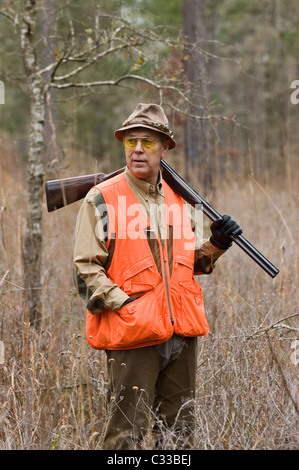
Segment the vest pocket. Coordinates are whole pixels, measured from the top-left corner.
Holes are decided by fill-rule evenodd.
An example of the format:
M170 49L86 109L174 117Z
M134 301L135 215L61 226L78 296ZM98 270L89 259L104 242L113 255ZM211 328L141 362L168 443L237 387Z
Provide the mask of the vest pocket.
M158 273L155 268L155 264L153 259L149 256L146 257L142 258L135 263L123 269L120 269L117 275L113 277L112 281L117 284L120 288L126 292L129 291L129 293L133 292L134 283L137 287L138 284L150 284L147 290L156 285L160 277Z
M141 259L137 262L119 272L117 276L113 280L124 292L136 300L125 305L116 312L105 310L101 314L99 320L102 341L105 342L105 349L128 349L156 344L167 340L173 334L169 330L169 326L166 321L160 304L164 298L163 287L160 276L151 257L146 257Z
M161 342L166 340L167 332L162 319L162 313L158 305L154 288L145 293L140 297L121 308L117 313L117 317L114 316L109 318L110 323L115 323L114 326L110 324L111 339L115 349L124 349L133 347L144 346ZM145 291L148 286L140 284L140 290Z
M97 349L110 349L114 350L121 349L128 349L142 347L160 343L166 341L173 333L172 327L163 322L163 312L157 301L157 298L161 299L162 293L157 293L153 287L140 297L124 306L117 311L105 310L99 314L93 315L87 314L88 330L87 339L90 345ZM141 286L143 292L148 285ZM160 291L159 285L158 290Z
M195 279L184 281L179 281L180 299L181 299L179 308L176 312L175 332L184 336L200 336L208 334L209 328L205 312L202 289Z

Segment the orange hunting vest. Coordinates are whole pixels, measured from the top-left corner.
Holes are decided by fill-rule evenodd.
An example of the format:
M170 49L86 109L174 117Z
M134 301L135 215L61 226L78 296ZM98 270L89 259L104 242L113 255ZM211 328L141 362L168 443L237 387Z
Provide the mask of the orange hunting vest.
M194 278L194 256L195 238L183 200L163 181L165 200L165 233L162 241L155 233L146 215L122 173L96 186L102 194L108 213L108 234L107 249L113 245L113 258L106 272L109 278L131 297L138 298L116 311L105 309L101 313L91 314L87 309L86 318L86 331L88 343L95 349L129 349L158 344L166 341L175 333L184 336L198 336L205 335L210 331L204 309L202 289ZM155 257L151 248L151 240L156 244Z

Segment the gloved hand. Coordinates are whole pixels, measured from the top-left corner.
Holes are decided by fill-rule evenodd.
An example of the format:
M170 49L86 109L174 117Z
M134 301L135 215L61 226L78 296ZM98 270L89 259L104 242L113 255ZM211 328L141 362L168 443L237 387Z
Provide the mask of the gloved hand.
M242 234L242 230L235 220L228 215L224 215L222 218L218 219L212 223L210 227L212 234L210 238L211 243L221 249L225 249L229 248L232 244L232 240L230 239L229 235L238 235Z

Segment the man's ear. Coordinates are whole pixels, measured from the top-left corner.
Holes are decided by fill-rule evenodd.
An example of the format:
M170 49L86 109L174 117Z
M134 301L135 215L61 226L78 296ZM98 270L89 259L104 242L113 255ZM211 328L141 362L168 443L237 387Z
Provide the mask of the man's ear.
M166 139L163 143L163 149L161 154L161 158L165 158L166 155L169 149L170 143L169 139Z

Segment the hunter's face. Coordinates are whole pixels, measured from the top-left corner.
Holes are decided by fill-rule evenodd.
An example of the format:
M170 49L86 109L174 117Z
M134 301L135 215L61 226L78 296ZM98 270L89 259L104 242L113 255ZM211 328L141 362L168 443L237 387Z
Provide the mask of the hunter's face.
M134 176L144 180L151 184L156 184L161 160L166 156L169 145L169 141L164 139L161 133L144 128L134 128L125 132L124 141L126 160L127 166Z

